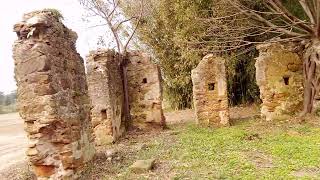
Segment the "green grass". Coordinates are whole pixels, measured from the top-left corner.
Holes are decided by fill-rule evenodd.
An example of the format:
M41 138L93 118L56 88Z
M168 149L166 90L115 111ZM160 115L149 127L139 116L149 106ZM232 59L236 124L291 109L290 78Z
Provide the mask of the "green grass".
M173 166L171 170L175 175L173 179L273 179L320 179L320 169L311 175L306 173L304 177L298 177L294 176L294 172L299 170L318 169L320 162L320 128L311 126L306 124L304 125L297 124L292 126L282 125L268 125L268 123L263 123L262 125L255 121L249 121L227 128L213 129L197 127L196 125L189 125L177 135L177 141L173 146L168 149L164 144L165 140L162 142L155 143L147 150L141 152L139 156L145 158L149 158L153 157L162 158L167 161L172 162ZM248 139L249 136L254 134L259 137L252 139ZM166 151L162 150L166 147Z
M162 133L145 139L140 139L143 143L147 144L147 148L133 153L129 153L119 167L115 163L113 173L104 174L107 179L192 179L196 180L201 179L264 179L268 180L289 179L320 179L320 129L317 125L293 123L289 122L268 122L256 120L243 121L231 127L215 129L209 128L202 128L192 124L186 125L172 125L171 131ZM128 167L137 159L148 159L155 158L157 166L153 171L145 174L137 174L131 173ZM117 174L122 176L114 176Z

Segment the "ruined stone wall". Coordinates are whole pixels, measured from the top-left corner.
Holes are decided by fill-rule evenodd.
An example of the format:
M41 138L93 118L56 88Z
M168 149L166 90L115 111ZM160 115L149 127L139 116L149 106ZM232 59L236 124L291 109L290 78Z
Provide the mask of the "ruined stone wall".
M294 44L283 44L275 43L273 44L266 44L258 46L257 48L260 54L256 62L256 75L257 83L260 89L260 96L262 100L261 110L261 114L266 120L281 119L287 119L291 115L297 112L302 108L303 96L303 73L302 67L303 63L298 54L292 51Z
M162 93L160 72L158 66L152 63L151 57L143 53L138 51L128 53L128 58L129 62L127 68L128 86L129 96L130 112L132 120L133 126L143 129L155 126L160 127L165 125L165 121L162 108Z
M86 162L90 161L94 155L94 151L90 112L90 103L87 93L87 87L84 67L82 58L76 51L75 44L77 37L76 33L65 27L52 11L37 11L25 15L22 21L18 23L13 27L19 39L14 42L13 56L15 61L15 76L18 87L18 108L21 116L25 123L25 130L27 133L29 141L29 146L27 153L31 166L38 179L73 179L78 177L82 170Z
M92 122L93 122L96 144L101 145L109 144L115 141L124 133L125 129L124 99L122 76L119 59L116 58L116 52L109 50L110 51L99 50L91 52L87 59L87 73L89 89L89 93L92 103Z
M223 58L219 57L218 58L211 54L205 56L198 66L192 72L193 92L193 96L194 106L198 124L206 126L212 126L216 127L225 126L229 125L229 111L228 107L227 86L226 78L225 61Z

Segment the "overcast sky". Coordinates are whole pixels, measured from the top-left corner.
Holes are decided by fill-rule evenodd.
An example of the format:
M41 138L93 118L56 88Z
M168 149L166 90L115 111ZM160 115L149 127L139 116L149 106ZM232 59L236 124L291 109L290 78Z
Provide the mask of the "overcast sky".
M21 20L24 13L29 12L35 10L46 8L53 8L57 9L61 11L64 17L64 22L67 27L77 32L78 34L77 49L83 58L88 53L90 49L97 48L95 47L97 36L94 35L101 33L101 29L87 29L88 25L81 20L82 16L84 13L84 11L77 0L10 0L0 6L0 74L0 91L8 93L16 89L16 84L14 78L14 65L12 57L12 45L17 36L12 31L14 24Z

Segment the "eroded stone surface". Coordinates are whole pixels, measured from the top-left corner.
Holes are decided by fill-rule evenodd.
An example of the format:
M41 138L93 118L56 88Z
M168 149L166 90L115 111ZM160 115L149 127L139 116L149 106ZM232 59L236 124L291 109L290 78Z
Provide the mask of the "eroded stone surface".
M193 92L193 96L194 106L198 124L206 126L213 126L217 127L222 126L229 126L229 111L228 107L227 86L226 79L225 60L220 57L216 57L210 54L203 58L203 59L196 68L192 70Z
M75 44L77 37L76 33L66 28L52 12L48 11L37 11L25 15L22 21L14 26L14 30L19 38L14 44L13 55L15 62L15 76L18 87L18 108L21 116L24 120L25 124L25 131L27 132L29 141L29 147L27 154L34 173L37 175L38 179L74 179L79 176L85 163L91 160L94 155L94 151L90 112L90 103L87 93L87 87L84 67L82 58L76 51Z
M100 145L109 144L115 141L121 136L123 135L128 124L141 129L147 129L150 127L162 127L165 123L162 107L162 95L160 75L157 65L153 64L149 56L141 52L131 52L120 58L118 54L110 50L99 50L97 51L92 51L87 58L87 63L89 92L92 102L92 116L96 140L96 144ZM125 117L124 80L123 67L121 66L126 66L125 71L127 75L127 82L130 112L132 122L126 122L128 121Z
M137 51L129 52L127 57L129 61L127 67L129 98L130 112L132 119L133 126L143 129L151 127L161 127L165 125L165 119L163 114L162 105L162 93L161 80L160 72L158 66L151 62L151 57L144 53Z
M261 114L266 120L283 119L287 119L291 115L293 115L297 112L302 108L303 96L303 73L302 67L303 63L297 53L293 52L290 44L281 44L275 43L273 44L267 44L261 45L257 47L260 53L257 59L256 64L256 75L257 83L260 89L260 96L262 101L261 110Z
M92 119L94 127L94 131L96 139L96 145L102 145L109 144L115 141L124 133L125 129L124 98L123 84L122 75L120 67L120 61L116 57L117 54L113 51L109 50L99 50L91 52L87 59L87 73L89 89L89 92L93 107L91 111L92 113Z

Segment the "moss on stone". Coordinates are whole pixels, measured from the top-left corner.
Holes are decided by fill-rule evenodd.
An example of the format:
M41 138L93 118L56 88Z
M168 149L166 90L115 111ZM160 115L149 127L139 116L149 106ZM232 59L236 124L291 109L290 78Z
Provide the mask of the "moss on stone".
M53 8L46 8L41 11L43 12L48 12L52 13L53 16L60 21L61 20L65 19L64 18L61 12L59 12L61 11Z
M262 112L267 120L276 119L283 115L291 115L297 113L301 108L301 103L303 99L302 93L303 82L302 61L298 55L298 54L289 50L286 44L268 44L258 47L260 55L257 59L256 67L257 69L257 80L260 90L261 98L263 102L262 107ZM274 104L278 104L275 107Z

